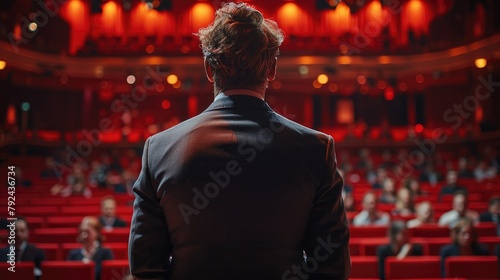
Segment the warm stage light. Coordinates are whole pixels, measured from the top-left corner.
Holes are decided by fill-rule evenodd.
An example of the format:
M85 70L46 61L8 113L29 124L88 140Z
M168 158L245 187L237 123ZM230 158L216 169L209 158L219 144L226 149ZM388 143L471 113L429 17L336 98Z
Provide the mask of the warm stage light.
M36 23L35 22L31 22L28 26L29 30L33 32L37 30L38 27Z
M390 101L394 99L394 89L391 87L387 87L384 93L384 96L386 100Z
M6 65L6 61L0 60L0 70L1 70L5 69Z
M487 60L484 58L479 58L475 60L475 65L476 67L482 69L480 68L484 68L487 64Z
M322 84L319 83L317 79L313 81L312 84L315 89L317 89L321 88Z
M130 83L130 85L135 83L136 79L134 75L130 75L128 76L127 76L126 80L129 85Z
M338 89L338 85L334 83L330 83L328 87L329 91L332 92L336 92Z
M169 100L166 100L162 101L162 108L165 109L165 110L170 108L171 104Z
M339 56L338 59L338 63L343 65L350 64L351 62L351 57L349 56Z
M327 83L329 78L328 77L326 74L320 74L319 76L318 74L317 81L322 85L323 85Z
M308 74L309 72L309 68L307 66L303 65L299 67L299 73L304 76Z
M363 75L358 75L356 81L357 79L357 82L361 85L367 84L366 83L366 77Z
M154 52L155 50L155 49L154 45L150 45L152 44L146 46L146 52L150 54Z
M415 127L415 132L420 133L422 133L424 129L423 125L421 124L416 124Z
M178 78L175 74L171 74L167 76L167 80L166 78L168 84L173 85L177 83L178 82Z
M422 74L418 74L417 76L416 74L416 82L420 84L422 84L424 81L424 76Z

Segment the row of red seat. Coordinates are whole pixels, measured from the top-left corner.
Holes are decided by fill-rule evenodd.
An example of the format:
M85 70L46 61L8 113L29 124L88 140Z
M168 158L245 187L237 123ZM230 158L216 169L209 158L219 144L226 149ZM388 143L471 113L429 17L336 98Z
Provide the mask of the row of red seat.
M351 256L376 256L377 247L389 243L388 238L381 237L383 238L351 238L349 245ZM67 257L70 250L80 248L82 244L76 243L71 243L35 243L36 246L44 250L47 260L63 260ZM433 238L412 238L410 242L413 244L419 244L423 246L423 255L434 256L439 256L440 248L443 246L451 243L450 238L442 237L437 237ZM127 242L106 242L102 245L112 250L115 259L128 259L128 253ZM493 237L480 237L479 242L488 246L491 255L493 255L496 246L500 244L500 237L495 236Z
M435 256L421 256L419 257L409 257L399 260L394 257L390 257L386 259L385 267L387 280L399 279L441 279L441 273L440 258ZM446 277L456 279L499 279L498 259L494 256L459 256L447 258L445 263ZM46 261L42 263L43 279L57 279L90 280L94 279L94 271L95 267L94 263L85 263L77 261ZM379 275L378 268L378 261L376 257L361 257L353 256L351 273L349 279L355 280L368 279L378 279ZM114 279L121 279L129 273L128 260L107 260L102 262L101 279L105 280ZM16 279L33 279L33 263L20 263L16 265ZM4 263L0 263L0 279L12 279L12 273L7 270L10 264Z
M399 260L394 257L387 257L385 265L385 274L387 280L396 279L442 279L441 276L440 258L436 256L415 256ZM498 269L498 261L496 256L459 256L446 258L445 267L446 272L445 276L456 280L460 278L469 279L498 279L500 275ZM379 277L377 257L371 256L351 256L352 264L350 279L378 279Z

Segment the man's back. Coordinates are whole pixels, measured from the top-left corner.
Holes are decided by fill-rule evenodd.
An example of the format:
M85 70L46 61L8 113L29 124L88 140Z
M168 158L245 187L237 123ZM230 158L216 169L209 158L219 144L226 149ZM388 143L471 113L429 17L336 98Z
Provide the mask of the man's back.
M150 138L146 144L143 161L146 165L134 189L137 195L131 235L131 245L145 246L143 252L131 252L132 265L138 268L137 276L160 275L162 268L151 269L151 262L160 262L172 255L172 263L168 273L171 279L280 279L284 277L303 276L308 272L319 275L342 276L345 271L348 236L348 230L341 198L342 180L336 171L331 137L296 124L276 114L262 100L248 96L225 96L218 99L202 114L171 129ZM146 239L143 233L163 230L163 234ZM303 249L309 254L309 267L303 266ZM165 252L149 252L146 247Z

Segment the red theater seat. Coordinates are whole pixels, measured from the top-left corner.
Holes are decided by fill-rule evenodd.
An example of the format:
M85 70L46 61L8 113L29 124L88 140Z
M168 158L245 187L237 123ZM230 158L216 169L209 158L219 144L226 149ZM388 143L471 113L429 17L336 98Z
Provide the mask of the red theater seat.
M389 239L386 237L381 237L377 238L367 238L363 239L360 243L360 255L363 256L376 256L377 248L382 245L389 244Z
M88 263L84 263L80 261L44 261L41 268L43 274L42 279L52 279L85 280L93 280L95 277L95 264L92 262Z
M425 238L432 237L430 238L439 237L450 237L450 229L447 227L441 227L437 225L423 225L418 227L412 228L409 231L411 237L424 238Z
M496 256L457 256L455 257L448 257L445 264L446 268L446 277L462 277L472 279L496 279L500 278L498 264L498 260Z
M440 257L436 256L412 256L398 261L395 257L388 257L385 264L386 270L386 280L395 279L399 279L432 278L441 278L440 267Z
M38 243L40 244L35 244L35 246L43 250L44 250L45 256L45 260L50 261L62 260L60 254L60 248L59 244L55 243Z
M479 223L479 224L475 226L476 231L479 237L493 236L497 236L497 228L496 224L488 222L483 222L485 223Z
M19 207L17 215L28 217L34 217L32 216L39 217L46 217L56 215L59 211L59 207L57 206L27 206L23 207Z
M106 260L102 262L101 277L102 280L113 279L122 279L127 275L129 274L129 267L128 260Z
M6 279L4 280L11 279L18 279L22 280L27 279L34 279L34 263L30 262L17 263L15 266L15 272L12 272L7 269L11 266L8 263L4 262L0 262L0 279Z
M75 226L75 228L41 228L33 230L33 238L34 242L39 243L52 243L55 241L62 243L66 243L75 242L78 234L78 230Z
M425 242L422 242L423 246L424 254L426 255L435 256L439 256L441 247L442 247L451 243L452 242L450 237L438 237L434 238L424 238Z
M350 274L349 279L357 278L378 278L378 262L377 257L373 256L351 256L352 266Z
M491 254L493 255L496 246L500 245L500 236L488 236L484 237L480 237L479 239L479 243L487 245Z
M351 226L350 229L350 236L355 238L358 237L370 238L375 237L387 237L388 227L384 226L358 226L360 227Z
M47 227L51 228L66 227L68 228L72 227L77 228L81 222L83 217L81 216L56 216L54 217L47 217Z
M128 243L128 242L130 230L127 226L127 228L115 228L110 231L103 231L103 234L106 242L112 242L110 243L117 242Z
M102 246L109 249L113 252L114 259L119 260L127 260L128 258L128 243L112 243L104 242L103 241ZM83 246L79 243L65 243L61 245L61 249L62 259L66 259L68 255L70 250L82 248L80 247Z

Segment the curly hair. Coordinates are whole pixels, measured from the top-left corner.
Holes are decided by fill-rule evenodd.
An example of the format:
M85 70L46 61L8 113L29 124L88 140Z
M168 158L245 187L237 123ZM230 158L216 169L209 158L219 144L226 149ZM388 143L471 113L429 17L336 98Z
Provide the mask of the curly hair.
M220 91L235 88L251 88L266 82L266 72L274 65L276 57L279 53L279 47L283 41L284 35L275 22L269 19L264 19L262 13L245 3L225 3L216 13L214 22L207 27L201 28L197 34L200 40L203 54L212 71L216 89Z

